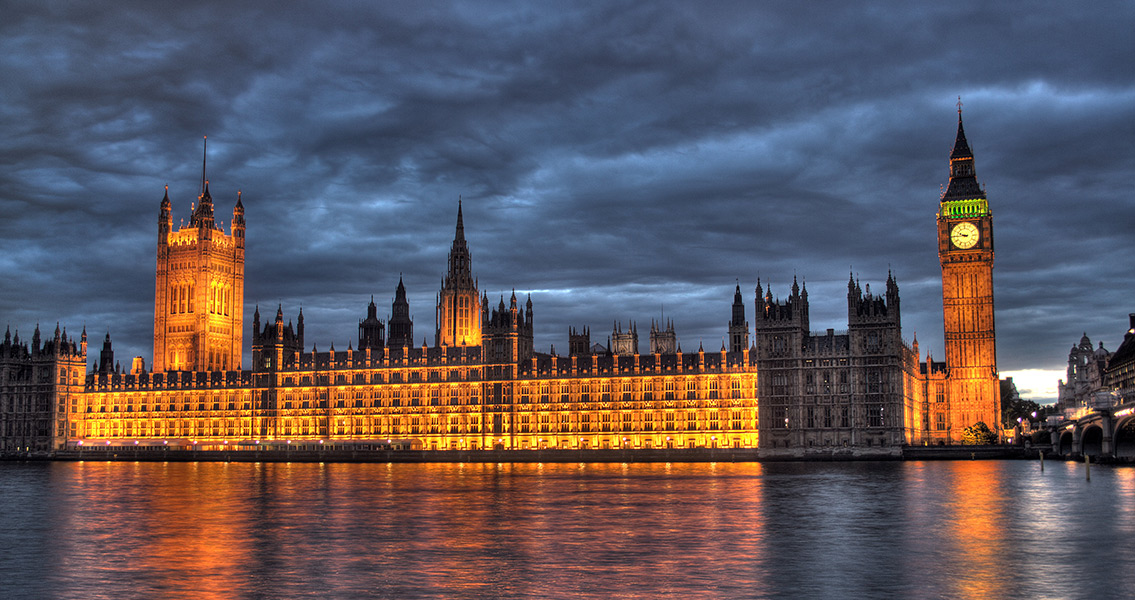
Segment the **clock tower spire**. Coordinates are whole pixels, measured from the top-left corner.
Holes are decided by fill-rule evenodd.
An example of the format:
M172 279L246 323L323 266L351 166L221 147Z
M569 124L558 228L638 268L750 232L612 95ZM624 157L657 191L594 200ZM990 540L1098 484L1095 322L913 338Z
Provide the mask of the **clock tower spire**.
M996 355L992 272L994 256L992 217L986 194L976 180L973 154L965 135L959 99L957 136L950 158L950 181L941 197L937 217L939 254L942 272L945 347L948 378L946 385L947 401L944 406L934 406L930 412L946 412L947 429L927 432L931 442L959 443L965 427L982 421L994 432L1000 431L1000 397ZM940 422L934 414L928 422Z

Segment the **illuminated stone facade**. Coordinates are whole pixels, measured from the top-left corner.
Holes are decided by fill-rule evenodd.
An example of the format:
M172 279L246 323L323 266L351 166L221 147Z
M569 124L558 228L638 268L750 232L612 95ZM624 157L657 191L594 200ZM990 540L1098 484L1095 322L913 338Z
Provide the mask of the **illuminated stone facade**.
M533 309L530 297L522 310L515 295L489 312L487 297L477 297L460 212L446 282L439 297L437 344L432 347L401 344L408 336L395 334L394 317L409 310L401 280L393 305L390 342L383 346L372 302L359 330L369 341L358 350L304 351L302 311L293 327L279 307L274 320L261 325L259 309L253 315L253 369L240 371L126 373L102 371L89 377L77 437L92 440L172 438L197 442L199 447L221 447L249 440L321 440L413 439L426 449L757 447L756 375L749 351L683 354L679 351L621 355L582 353L567 357L533 351ZM677 345L672 323L665 329L655 328L655 350ZM473 327L467 326L461 298L474 298Z
M244 293L245 211L238 191L230 232L226 234L215 222L212 198L203 172L202 191L193 210L189 225L173 231L172 208L167 189L160 205L154 309L153 368L155 372L172 371L226 371L241 369Z
M483 343L479 346L393 346L305 352L302 316L285 324L282 309L261 329L259 311L254 315L253 370L244 372L123 374L105 372L91 377L82 436L91 439L171 437L196 440L206 448L253 439L325 440L412 439L426 449L647 448L731 447L812 448L843 446L897 446L920 442L916 352L902 343L897 283L888 277L886 296L876 297L849 283L849 332L813 334L808 331L807 292L794 285L791 298L781 305L766 294L758 311L754 350L682 353L670 322L665 329L651 327L661 340L650 354L593 352L583 335L570 356L534 353L531 348L533 313L530 298L521 312L515 296L482 317ZM758 418L758 395L765 398ZM673 343L674 352L660 351Z
M281 369L266 373L98 374L91 378L81 437L91 439L148 438L160 437L194 439L205 447L254 439L337 439L415 438L425 449L546 448L756 447L756 377L741 355L705 354L625 357L603 356L562 357L543 355L518 364L486 364L478 348L436 347L298 354Z
M933 426L928 430L928 442L958 443L965 427L982 421L995 431L1000 429L1000 399L997 363L992 271L994 256L992 216L985 192L977 182L974 167L974 157L965 136L959 107L957 136L950 160L950 177L948 186L941 198L937 218L938 244L942 273L944 325L945 336L946 394L945 402L926 403ZM945 421L945 429L938 429L937 424Z

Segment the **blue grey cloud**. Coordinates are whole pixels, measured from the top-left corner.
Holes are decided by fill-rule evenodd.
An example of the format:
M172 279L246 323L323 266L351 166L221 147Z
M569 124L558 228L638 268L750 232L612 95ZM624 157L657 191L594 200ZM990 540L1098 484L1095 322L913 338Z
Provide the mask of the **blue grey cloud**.
M400 273L405 277L419 337L433 328L433 308L461 194L475 273L489 295L533 292L538 348L565 347L567 327L588 325L601 340L612 322L673 317L684 347L719 346L737 280L750 298L758 276L784 296L794 275L808 282L815 328L845 327L844 287L849 271L880 285L892 269L902 289L905 332L940 357L942 330L934 215L954 136L956 96L964 97L967 132L995 214L997 247L995 279L1001 369L1062 368L1068 348L1083 331L1113 348L1120 340L1135 287L1123 258L1135 252L1135 162L1134 10L1129 2L1041 3L1029 9L976 2L765 5L750 3L331 3L317 7L266 3L119 2L111 6L9 1L0 28L0 161L0 317L23 333L39 322L112 333L120 356L150 355L157 206L168 183L177 221L186 217L200 185L201 135L209 134L209 179L222 221L242 189L248 222L246 304L305 310L309 340L345 347L372 294L387 307Z

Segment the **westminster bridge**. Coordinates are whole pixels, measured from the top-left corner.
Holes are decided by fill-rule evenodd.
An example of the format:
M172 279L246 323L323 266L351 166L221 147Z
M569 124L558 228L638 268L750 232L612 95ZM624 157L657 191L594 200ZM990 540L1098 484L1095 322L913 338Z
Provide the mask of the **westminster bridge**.
M1062 456L1073 457L1089 456L1102 459L1118 459L1126 461L1135 460L1135 402L1128 401L1117 405L1093 409L1075 419L1069 419L1050 427L1051 440L1053 452Z

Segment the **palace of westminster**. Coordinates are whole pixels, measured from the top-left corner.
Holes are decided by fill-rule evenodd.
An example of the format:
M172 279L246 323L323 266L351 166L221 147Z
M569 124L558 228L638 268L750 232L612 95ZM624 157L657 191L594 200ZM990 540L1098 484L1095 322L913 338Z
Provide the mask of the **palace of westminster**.
M683 353L671 323L651 326L648 353L640 352L637 327L613 330L608 346L592 345L589 329L570 330L567 356L535 351L533 302L512 297L493 306L473 279L460 204L446 274L438 296L433 346L415 346L406 291L400 279L388 322L380 321L373 299L359 325L358 348L306 351L302 309L292 324L283 313L252 315L250 368L243 369L245 217L239 194L228 233L215 224L213 202L205 180L188 224L174 231L168 189L159 209L152 368L116 369L109 333L94 365L89 367L87 331L77 339L58 329L45 341L37 328L29 344L7 331L0 347L0 451L51 451L71 444L194 443L196 448L227 448L266 441L404 440L423 450L572 448L742 448L889 447L960 442L963 428L982 421L997 431L1000 415L992 289L993 243L992 218L962 126L960 108L957 135L950 159L950 178L937 207L937 240L942 271L945 361L920 360L917 341L908 346L902 338L898 284L889 273L882 294L874 295L852 278L847 284L848 330L811 332L807 290L794 283L783 302L757 282L752 328L739 284L734 294L726 348Z

